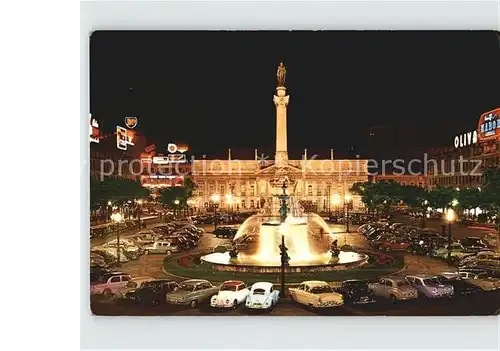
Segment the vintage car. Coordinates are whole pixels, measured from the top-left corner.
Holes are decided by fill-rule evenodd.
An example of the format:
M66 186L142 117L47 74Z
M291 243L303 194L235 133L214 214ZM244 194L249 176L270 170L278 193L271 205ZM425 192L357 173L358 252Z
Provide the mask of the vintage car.
M385 278L381 278L375 283L369 284L369 289L373 292L374 296L387 298L394 302L402 300L409 300L418 298L418 293L416 289L411 286L406 280L402 278L392 277L387 277Z
M215 286L207 280L197 279L190 279L180 283L179 289L167 295L167 303L177 305L182 305L189 306L192 308L196 307L198 304L207 301L219 291L219 286Z
M230 227L225 226L221 226L214 230L213 233L217 238L231 238L235 236L237 232L237 229Z
M435 276L417 275L410 276L406 276L405 278L412 286L418 290L418 297L428 298L451 297L454 295L454 289L452 285L446 284L439 280L439 277Z
M375 302L373 290L371 292L367 283L361 280L349 280L343 281L337 291L343 295L344 302L347 304L362 304L371 303Z
M324 281L304 281L296 288L289 288L290 295L292 300L299 303L314 309L319 308L329 308L343 305L344 301L343 296L334 290L329 284Z
M250 293L246 300L245 307L251 309L263 309L268 310L273 308L277 303L279 299L279 291L274 289L272 283L266 282L259 282L252 285L250 289Z
M221 285L217 294L211 297L210 302L210 307L227 308L237 308L239 304L240 304L246 301L246 299L250 292L243 281L230 280L225 282Z
M481 251L476 254L477 255L471 256L469 256L460 261L460 266L463 266L470 265L482 260L496 260L500 261L500 254L496 252L492 251Z
M486 272L477 273L467 272L460 272L459 274L463 280L468 283L478 287L484 291L492 291L500 289L500 279L498 278L488 277Z
M143 281L137 288L129 290L122 294L121 298L122 297L124 301L137 303L140 304L153 305L157 305L165 303L170 293L175 292L179 288L179 284L172 280L158 280L150 279L152 280Z
M134 284L130 275L122 272L111 272L102 275L94 282L90 285L90 295L102 295L107 298L111 298L116 294L120 293L128 288L134 287Z
M466 251L464 247L459 243L452 243L450 247L451 247L451 258L458 261L463 259L474 254L471 253ZM432 252L432 256L443 259L447 259L448 253L448 246L444 246L446 247L441 247L436 249Z
M445 272L438 275L437 274L437 278L444 284L453 286L454 291L454 295L470 295L481 291L483 290L474 285L467 282L466 280L462 279L459 273L449 273Z
M474 237L468 236L470 237L465 237L461 239L460 240L460 244L464 247L467 252L472 252L476 253L482 251L488 250L489 249L488 244L478 237Z
M149 254L166 254L167 256L173 254L171 253L180 252L180 248L178 246L174 245L169 241L155 241L154 243L145 247L144 248L144 252L146 255Z
M410 245L410 241L403 238L396 238L392 237L394 238L389 238L386 240L381 240L376 247L377 247L378 250L390 252L391 251L396 251L407 250L407 249Z

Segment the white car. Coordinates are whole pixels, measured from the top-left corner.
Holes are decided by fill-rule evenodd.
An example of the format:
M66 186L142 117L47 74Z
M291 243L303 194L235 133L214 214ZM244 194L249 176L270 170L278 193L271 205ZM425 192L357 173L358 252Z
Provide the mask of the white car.
M418 296L418 291L409 284L409 282L402 278L392 277L380 278L379 281L375 283L369 284L369 288L375 296L387 298L394 302L403 300L407 300L416 299Z
M279 299L279 291L274 289L272 283L268 282L259 282L252 285L250 292L246 300L245 307L251 309L263 309L268 310L273 308L277 303Z
M210 301L210 307L227 308L237 308L239 304L245 302L250 292L243 281L238 281L233 280L225 282L220 286L218 294L213 296Z
M296 288L290 288L289 290L292 300L301 304L314 308L326 308L344 305L343 295L336 292L333 289L329 284L324 281L304 281Z
M500 254L496 252L492 251L481 251L476 254L477 255L471 256L469 256L460 261L460 265L464 265L473 264L478 261L483 260L496 260L500 261Z
M108 247L101 246L99 247L95 247L92 249L104 251L116 258L117 258L117 249ZM118 260L122 263L130 261L129 260L123 252L123 247L120 251L120 260Z

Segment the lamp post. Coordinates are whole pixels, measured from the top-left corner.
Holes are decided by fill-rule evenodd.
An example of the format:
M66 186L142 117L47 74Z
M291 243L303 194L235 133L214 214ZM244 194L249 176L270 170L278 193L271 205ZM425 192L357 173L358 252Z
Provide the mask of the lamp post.
M217 194L215 194L211 196L211 200L213 204L214 212L214 230L218 229L217 228L217 210L218 204L220 200L220 196Z
M177 218L179 213L178 208L178 206L180 202L177 198L176 200L174 200L175 209L174 207L175 215L174 213L175 218Z
M352 198L350 194L348 193L346 193L344 197L344 206L346 209L346 213L345 211L346 217L346 233L348 233L350 232L349 223L349 210L350 202Z
M138 201L137 199L137 216L139 230L141 227L141 216L143 200L139 199Z
M456 216L454 210L450 208L447 212L446 215L446 219L448 223L448 237L447 256L447 260L450 265L451 263L451 255L452 235L452 230L451 225L453 221L454 221Z
M120 264L120 258L121 254L120 245L120 232L118 229L116 233L117 237L117 266L121 265ZM111 215L111 218L113 222L118 223L122 221L123 219L122 215L118 212Z
M341 203L341 199L339 194L334 194L332 197L332 201L331 201L335 208L336 215L338 216L338 212L340 203Z
M286 297L285 276L285 269L289 262L290 258L287 253L288 249L285 245L285 234L284 223L286 220L289 210L287 204L288 195L286 193L287 186L285 181L282 186L283 194L279 197L281 201L280 212L280 220L281 224L279 228L281 233L281 245L279 246L281 259L281 280L280 297Z
M231 193L227 193L229 194L226 194L225 198L227 205L228 203L229 208L229 212L232 213L233 211L232 207L233 203L233 197Z

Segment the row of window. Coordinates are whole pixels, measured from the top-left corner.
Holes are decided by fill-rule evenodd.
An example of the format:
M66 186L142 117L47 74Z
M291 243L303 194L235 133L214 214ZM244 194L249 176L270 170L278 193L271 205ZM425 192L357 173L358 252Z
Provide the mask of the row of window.
M434 177L430 178L430 186L440 186L444 187L449 186L475 186L479 185L483 183L483 176L474 176L467 175L463 176L456 176L438 177Z

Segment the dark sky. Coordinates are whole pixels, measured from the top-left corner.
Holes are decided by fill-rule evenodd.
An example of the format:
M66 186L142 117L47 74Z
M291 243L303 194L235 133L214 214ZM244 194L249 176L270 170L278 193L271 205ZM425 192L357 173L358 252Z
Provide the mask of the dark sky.
M287 68L287 88L291 98L288 110L288 141L291 157L305 149L327 156L331 147L342 154L353 146L361 153L369 152L366 129L371 126L389 125L401 131L394 139L394 149L403 153L415 148L452 145L453 135L475 129L480 114L500 106L500 42L495 32L181 32L95 32L91 38L91 113L110 131L128 115L139 117L138 130L160 145L173 141L187 143L195 153L212 153L232 149L257 148L274 151L275 111L272 96L275 91L277 64L282 60Z

